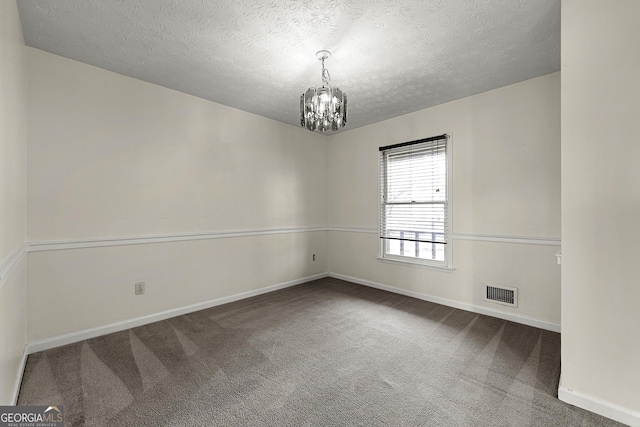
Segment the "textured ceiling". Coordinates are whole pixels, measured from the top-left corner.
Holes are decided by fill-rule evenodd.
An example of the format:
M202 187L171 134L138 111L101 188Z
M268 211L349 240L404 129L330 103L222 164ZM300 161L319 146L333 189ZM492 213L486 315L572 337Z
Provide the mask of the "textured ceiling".
M349 96L349 120L347 130L560 70L560 0L323 0L319 1L245 0L17 0L26 44L53 53L293 125L299 126L299 96L305 89L320 83L320 64L314 54L321 49L329 49L334 55L325 62L334 83Z

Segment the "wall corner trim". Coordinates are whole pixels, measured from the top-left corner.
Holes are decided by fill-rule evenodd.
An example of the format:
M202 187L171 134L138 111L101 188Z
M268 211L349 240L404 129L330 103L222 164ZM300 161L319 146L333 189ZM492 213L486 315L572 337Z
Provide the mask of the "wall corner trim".
M328 276L358 284L375 288L443 305L451 307L494 317L554 332L560 332L560 324L536 319L526 316L503 312L487 308L429 295L399 288L367 280L335 273L329 272Z
M8 277L9 277L15 266L17 266L29 250L29 243L25 242L19 247L8 257L0 263L0 289Z
M558 391L558 397L561 401L597 414L601 415L605 417L628 425L634 427L640 427L640 413L590 395L579 392L562 385L562 379Z
M205 309L263 294L323 278L328 276L328 272L305 277L261 288L194 304L169 310L105 325L85 330L70 333L54 337L33 341L26 344L26 353L30 354L104 335L129 329Z
M13 395L11 401L13 406L16 406L19 395L20 390L25 369L26 365L27 358L29 353L27 351L27 346L25 346L21 359L20 366L15 378Z

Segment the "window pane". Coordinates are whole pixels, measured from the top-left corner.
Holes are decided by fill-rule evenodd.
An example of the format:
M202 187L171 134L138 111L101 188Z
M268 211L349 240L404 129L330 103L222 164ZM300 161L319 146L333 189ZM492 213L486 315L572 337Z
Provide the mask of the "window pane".
M409 238L407 233L411 233L411 239L423 241L430 241L445 242L446 225L445 220L446 213L445 208L445 204L432 204L422 205L409 204L405 205L386 205L384 216L385 223L382 231L386 237L397 238Z
M446 201L446 156L444 151L440 152L421 151L411 153L389 154L387 160L387 202L436 201Z
M395 255L403 255L400 251L400 240L385 240L386 244L386 254Z

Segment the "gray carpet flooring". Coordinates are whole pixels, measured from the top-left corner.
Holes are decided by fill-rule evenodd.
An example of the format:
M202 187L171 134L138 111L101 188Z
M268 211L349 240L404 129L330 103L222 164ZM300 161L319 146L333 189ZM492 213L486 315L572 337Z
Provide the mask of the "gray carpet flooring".
M271 293L30 355L27 362L18 405L64 405L68 426L513 426L614 426L619 424L556 400L560 369L560 334L328 278Z

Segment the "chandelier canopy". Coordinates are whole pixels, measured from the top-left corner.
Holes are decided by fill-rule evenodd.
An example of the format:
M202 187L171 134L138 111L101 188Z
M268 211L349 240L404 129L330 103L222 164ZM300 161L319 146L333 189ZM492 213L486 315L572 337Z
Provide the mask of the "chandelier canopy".
M300 114L301 126L305 127L309 130L322 132L339 130L347 124L347 95L342 92L339 88L331 86L331 79L328 71L324 65L324 60L331 56L330 52L326 50L321 50L316 53L316 57L322 62L322 86L309 88L300 96Z

